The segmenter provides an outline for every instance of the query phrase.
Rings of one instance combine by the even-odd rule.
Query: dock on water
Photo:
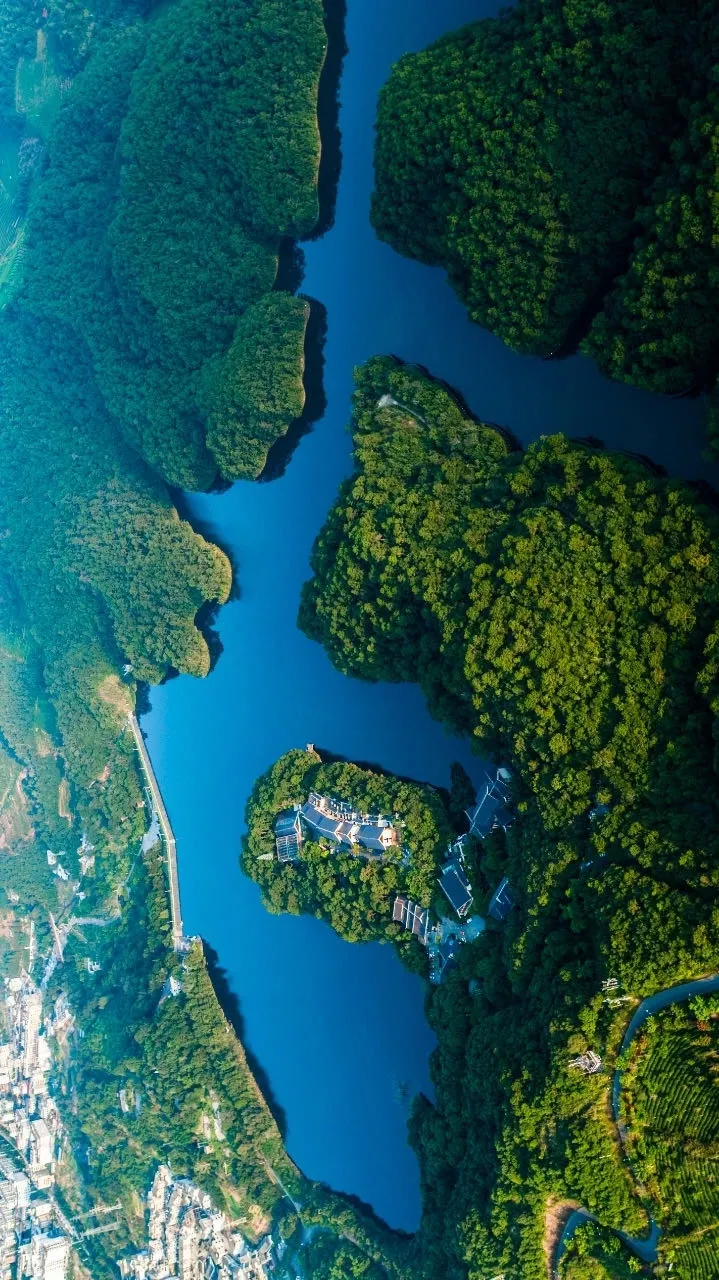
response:
[[[173,941],[173,946],[176,951],[185,950],[185,942],[181,911],[176,845],[176,841],[147,749],[137,718],[134,713],[130,713],[127,721],[133,735],[152,802],[159,821],[160,828],[166,849]]]

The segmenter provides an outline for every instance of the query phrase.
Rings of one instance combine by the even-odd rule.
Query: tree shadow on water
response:
[[[310,310],[305,339],[305,365],[303,377],[305,393],[305,404],[302,414],[292,422],[288,431],[271,446],[263,470],[258,478],[260,482],[274,481],[283,476],[300,441],[324,415],[327,403],[324,388],[324,349],[327,332],[327,312],[323,304],[313,299],[308,299]]]
[[[324,0],[324,18],[328,41],[327,53],[319,84],[318,95],[318,121],[321,139],[321,155],[318,179],[319,218],[314,229],[308,239],[315,240],[326,234],[331,228],[334,221],[342,158],[342,137],[339,125],[340,100],[339,89],[344,58],[348,50],[345,37],[346,14],[347,10],[346,0]]]

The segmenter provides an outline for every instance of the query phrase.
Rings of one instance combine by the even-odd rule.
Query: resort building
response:
[[[491,831],[500,828],[507,830],[514,818],[507,808],[509,773],[505,768],[500,768],[493,779],[487,774],[479,792],[476,805],[465,813],[469,822],[469,833],[483,840]]]
[[[454,908],[460,918],[465,918],[472,904],[473,900],[471,885],[461,863],[455,858],[445,864],[438,882],[448,900]]]
[[[301,807],[301,817],[316,837],[323,837],[335,843],[350,848],[357,847],[372,856],[382,856],[391,848],[399,844],[399,834],[391,818],[377,814],[361,813],[342,801],[311,792],[306,802]]]
[[[400,895],[395,898],[393,910],[393,921],[399,923],[408,931],[418,938],[422,945],[427,945],[430,927],[429,912],[427,908],[423,908],[413,900],[405,896]]]
[[[488,910],[488,915],[493,919],[499,922],[503,922],[516,904],[509,887],[508,879],[505,877],[500,883],[495,892],[490,902]]]
[[[299,806],[293,809],[282,811],[277,817],[275,823],[275,842],[277,855],[280,862],[288,862],[297,860],[303,840],[302,825]]]

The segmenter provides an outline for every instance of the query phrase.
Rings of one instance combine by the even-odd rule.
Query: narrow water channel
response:
[[[445,784],[453,758],[480,772],[466,748],[429,719],[418,691],[413,687],[364,685],[337,675],[320,649],[303,638],[295,624],[301,582],[307,577],[310,546],[351,463],[347,432],[353,366],[375,353],[392,353],[422,364],[461,390],[475,413],[509,428],[523,441],[558,429],[650,455],[679,475],[701,474],[701,408],[696,402],[663,400],[610,383],[585,359],[548,363],[516,356],[468,321],[440,272],[404,260],[376,241],[368,222],[373,121],[377,93],[396,58],[462,23],[492,13],[498,6],[461,0],[349,0],[341,116],[343,159],[335,225],[325,237],[307,246],[304,291],[327,307],[326,416],[301,443],[282,478],[270,484],[237,485],[226,495],[191,497],[189,512],[232,553],[242,596],[222,611],[218,627],[224,652],[208,680],[177,679],[152,693],[152,709],[142,723],[177,838],[185,930],[201,934],[216,949],[243,1012],[245,1040],[286,1116],[288,1151],[306,1173],[365,1199],[392,1225],[412,1230],[419,1220],[418,1166],[406,1142],[406,1094],[430,1087],[427,1063],[433,1040],[423,1016],[423,984],[404,971],[388,947],[344,945],[320,921],[270,916],[237,865],[245,804],[255,778],[283,751],[310,741],[357,760],[373,761],[404,775]]]

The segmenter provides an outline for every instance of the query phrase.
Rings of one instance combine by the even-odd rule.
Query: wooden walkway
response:
[[[173,940],[173,946],[176,951],[183,951],[185,942],[181,911],[176,846],[176,841],[141,730],[135,714],[131,713],[128,717],[128,724],[133,734],[147,784],[160,826],[167,853],[167,861]]]

